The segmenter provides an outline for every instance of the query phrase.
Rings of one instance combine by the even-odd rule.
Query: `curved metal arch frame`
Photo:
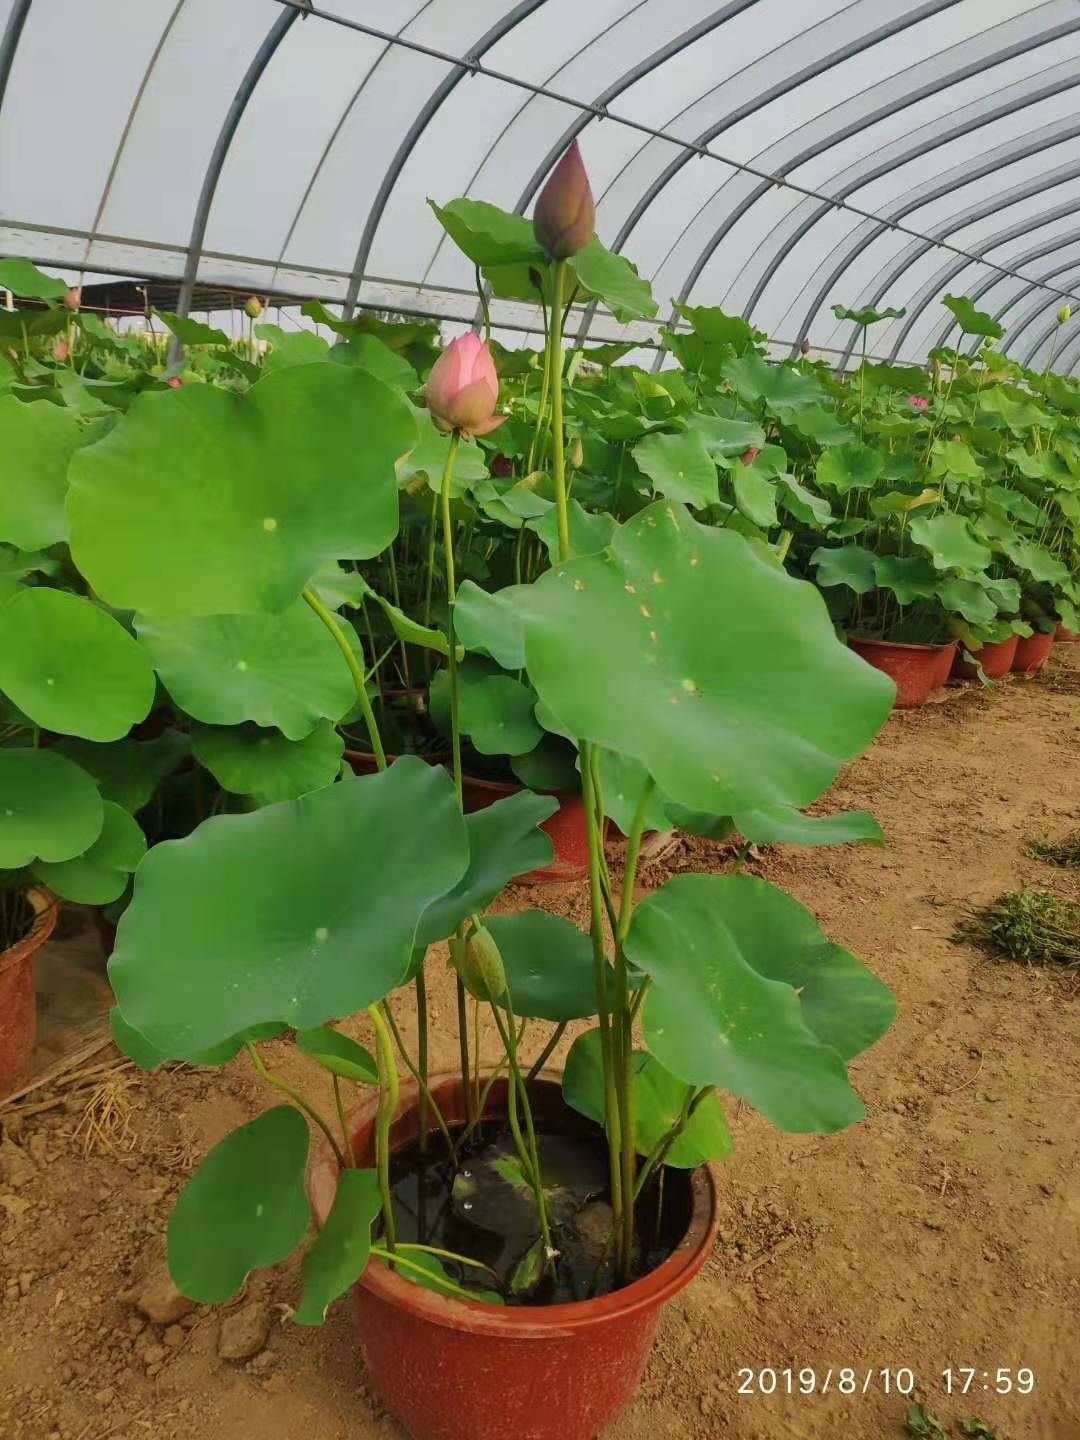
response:
[[[942,297],[944,290],[966,268],[977,261],[958,261],[944,267],[935,273],[922,289],[923,297],[906,320],[890,353],[890,361],[895,361],[902,346],[915,325],[933,301]],[[1017,265],[1051,254],[1080,239],[1080,231],[1069,232],[1070,237],[1056,237],[1051,241],[1026,252],[1013,263]],[[998,274],[991,274],[974,287],[968,298],[974,303],[996,284],[1009,277]],[[1033,276],[1016,298],[1021,298],[1068,266],[1061,266],[1056,270],[1047,272],[1036,280]],[[952,317],[937,345],[942,346],[958,322]],[[1006,233],[1006,239],[1030,231],[1031,225],[1026,223]],[[995,248],[1006,240],[997,236],[980,247],[982,252]],[[1010,307],[1008,302],[992,318],[996,321]],[[981,342],[977,338],[969,353],[973,354]]]
[[[364,226],[347,287],[342,315],[347,319],[353,315],[375,236],[391,194],[404,167],[428,125],[461,80],[472,72],[467,64],[460,64],[452,69],[437,86],[416,116],[401,142],[383,177]],[[518,4],[486,32],[467,52],[467,59],[480,59],[490,48],[543,5],[546,0],[519,0]]]
[[[371,79],[393,47],[392,41],[387,41],[356,88],[331,132],[316,163],[279,249],[275,267],[275,271],[285,265],[285,256],[301,217],[320,175],[341,132]],[[396,32],[399,36],[418,20],[438,0],[423,0],[422,4]]]
[[[1051,302],[1044,298],[1035,300],[1017,317],[1013,328],[1009,330],[998,344],[1002,353],[1007,354],[1013,351],[1021,336],[1046,313],[1047,309],[1052,305],[1059,309],[1061,308],[1056,296]],[[1074,257],[1071,266],[1062,268],[1071,268],[1080,274],[1080,257]],[[1015,303],[1019,303],[1022,297],[1014,297]]]
[[[32,0],[16,0],[0,40],[0,107],[2,107],[12,66],[22,33],[31,8]]]
[[[1036,290],[1041,289],[1045,282],[1066,271],[1077,270],[1077,275],[1071,283],[1080,283],[1080,256],[1077,256],[1047,272],[1038,280],[1034,280],[1027,284],[994,312],[991,319],[1000,323],[1014,306],[1018,305]],[[980,338],[976,337],[968,351],[969,357],[974,357],[981,344]],[[1013,334],[1022,333],[1028,322],[1025,320]],[[1010,343],[1010,335],[1006,326],[1006,333],[1003,338],[1006,343]]]
[[[1071,322],[1069,338],[1060,347],[1057,360],[1061,367],[1056,373],[1075,375],[1076,366],[1080,359],[1080,315]]]
[[[1046,300],[1032,308],[1023,321],[1005,340],[1004,353],[1009,354],[1020,338],[1033,324],[1051,308],[1060,309],[1056,297],[1051,300]],[[1020,363],[1026,368],[1030,368],[1033,359],[1058,326],[1056,315],[1054,321],[1043,331]]]
[[[971,77],[1004,63],[1080,28],[1079,18],[1048,33],[1013,43],[985,59],[972,62],[904,93],[900,99],[847,124],[799,152],[784,164],[776,173],[783,176],[886,119]],[[740,202],[710,238],[689,271],[678,298],[677,304],[685,304],[692,290],[717,249],[751,208],[772,191],[773,184],[761,182]],[[707,199],[683,229],[668,251],[670,255],[701,211],[718,199],[730,180],[725,180]],[[801,237],[801,232],[770,263],[769,278]],[[662,348],[654,361],[653,370],[660,370],[665,352]],[[835,207],[824,206],[821,214],[828,213]],[[963,131],[953,131],[948,138],[955,138]],[[1047,98],[1051,92],[1048,88],[1039,98]],[[754,158],[764,164],[762,157],[767,151]],[[971,262],[960,259],[960,268]],[[1080,77],[1067,83],[1080,84]],[[745,306],[744,318],[751,318]],[[906,154],[903,163],[913,157]]]
[[[1080,230],[1069,232],[1068,237],[1054,237],[1052,241],[1042,244],[1024,252],[1014,263],[1020,265],[1042,258],[1074,240],[1080,240]],[[1013,226],[1004,232],[1000,232],[984,249],[992,249],[1030,231],[1032,227],[1028,221]],[[1008,277],[995,273],[985,278],[972,290],[969,298],[975,303],[995,284]],[[1080,214],[1080,206],[1074,204],[1062,207],[1044,217],[1040,222],[1040,226],[1069,215]],[[935,348],[943,347],[958,324],[954,317],[950,317],[939,337]],[[944,279],[943,284],[949,284],[955,275]],[[925,303],[931,303],[932,298]]]
[[[1028,159],[1080,135],[1080,123],[1050,138],[1031,142],[1009,155],[976,167],[960,179],[952,171],[929,189],[900,204],[887,219],[860,235],[858,225],[835,249],[844,248],[844,256],[830,271],[826,280],[818,289],[797,332],[806,335],[829,294],[848,268],[853,258],[890,230],[889,223],[953,193],[956,188],[993,175],[1006,166]],[[867,304],[874,306],[908,268],[957,229],[993,214],[995,210],[1041,193],[1049,187],[1041,176],[1038,181],[1016,186],[982,205],[971,206],[938,225],[931,236],[908,247],[887,271],[880,272],[877,286]],[[1056,176],[1051,184],[1059,184],[1080,174],[1080,167],[1064,167],[1068,173]],[[842,364],[846,366],[857,340],[857,326],[844,349]]]
[[[850,41],[828,55],[786,76],[706,129],[674,158],[644,191],[621,226],[611,247],[612,251],[619,252],[641,219],[671,181],[698,152],[698,147],[707,146],[726,130],[811,80],[879,43],[956,4],[960,0],[927,0],[917,9],[887,22],[859,39]],[[582,345],[596,311],[595,302],[586,308],[576,343]],[[626,164],[632,163],[645,147],[640,147]],[[698,104],[706,96],[698,96],[693,103]]]
[[[261,43],[242,79],[224,120],[209,161],[197,204],[185,260],[176,313],[184,317],[189,313],[211,207],[230,147],[248,104],[264,72],[299,15],[299,11],[285,9],[280,13]],[[174,335],[169,348],[170,361],[174,362],[182,352],[182,346]]]

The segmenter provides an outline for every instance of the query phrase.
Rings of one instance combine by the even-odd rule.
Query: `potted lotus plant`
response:
[[[445,654],[453,761],[448,771],[406,755],[388,764],[364,667],[324,577],[339,560],[364,564],[392,544],[401,511],[395,468],[417,443],[417,417],[400,391],[366,371],[318,362],[267,374],[239,398],[203,386],[141,397],[110,435],[74,458],[67,504],[73,556],[105,603],[137,612],[145,629],[245,616],[269,626],[296,604],[306,607],[338,651],[376,760],[375,774],[342,773],[294,797],[207,819],[187,837],[155,846],[140,865],[110,966],[118,1041],[144,1066],[172,1059],[215,1065],[242,1054],[281,1101],[214,1147],[184,1190],[169,1223],[169,1265],[181,1291],[210,1304],[236,1295],[249,1272],[306,1245],[296,1321],[319,1325],[332,1301],[354,1290],[365,1362],[387,1405],[417,1440],[491,1440],[507,1432],[591,1440],[634,1393],[662,1306],[694,1277],[716,1239],[716,1192],[709,1166],[731,1150],[721,1093],[740,1097],[787,1131],[835,1132],[864,1116],[846,1064],[885,1032],[895,1009],[889,992],[780,889],[743,874],[678,876],[636,902],[635,877],[643,834],[674,811],[755,831],[807,835],[818,823],[800,814],[885,722],[893,686],[838,641],[819,593],[736,530],[699,522],[680,501],[660,497],[597,537],[573,521],[562,316],[575,294],[641,309],[643,281],[596,239],[589,185],[575,145],[545,187],[533,222],[463,199],[440,211],[452,236],[500,289],[539,287],[548,320],[544,364],[556,561],[533,580],[474,603],[456,585],[452,503],[455,458],[467,437],[494,428],[496,394],[481,343],[469,339],[428,382],[430,408],[449,434],[439,494],[448,595]],[[476,657],[518,669],[543,727],[576,755],[588,844],[589,926],[538,911],[489,913],[506,883],[552,858],[540,828],[558,802],[527,790],[466,814],[461,763],[463,669]],[[457,982],[460,1074],[428,1070],[425,953],[444,942]],[[311,1069],[306,1084],[281,1075],[266,1044],[289,1030]],[[628,836],[625,874],[618,884],[602,846],[607,818],[618,816]],[[481,1070],[472,1049],[478,1016],[500,1040],[500,1064]],[[583,1021],[561,1078],[541,1068],[570,1023]],[[419,1040],[413,1055],[395,1015],[408,989],[416,999]],[[341,1016],[366,1016],[370,1049],[336,1027]],[[547,1038],[531,1068],[521,1047],[538,1026]],[[210,462],[214,486],[184,482]]]

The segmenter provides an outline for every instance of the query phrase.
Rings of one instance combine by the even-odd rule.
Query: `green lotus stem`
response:
[[[425,569],[423,623],[426,628],[431,628],[433,589],[434,559],[438,534],[437,515],[440,498],[439,492],[432,490],[431,505],[428,525]],[[425,646],[423,653],[426,682],[430,682],[431,675],[430,652]]]
[[[618,938],[620,945],[625,940],[633,913],[633,894],[640,851],[649,804],[655,790],[655,781],[649,776],[634,814],[627,842],[627,850],[618,920]]]
[[[530,1069],[525,1079],[526,1086],[531,1085],[541,1071],[562,1038],[566,1030],[568,1022],[559,1022],[541,1053]]]
[[[387,549],[388,567],[393,603],[397,608],[401,609],[400,591],[394,545],[393,541]],[[406,641],[402,640],[400,644],[402,660],[402,672],[405,688],[409,689],[411,684]]]
[[[414,1242],[399,1242],[396,1253],[414,1251],[430,1254],[443,1259],[448,1259],[468,1267],[480,1270],[490,1275],[498,1282],[499,1278],[497,1273],[492,1267],[471,1258],[449,1250]]]
[[[396,1230],[393,1212],[390,1179],[390,1127],[397,1109],[399,1094],[398,1076],[389,1032],[377,1005],[371,1005],[367,1012],[375,1031],[380,1094],[376,1122],[376,1162],[387,1245],[392,1252],[395,1248]]]
[[[515,1032],[516,1022],[508,990],[502,998],[508,1011],[505,1026],[499,1012],[499,1007],[492,1000],[491,1009],[508,1057],[511,1079],[508,1112],[511,1130],[534,1189],[541,1235],[545,1251],[544,1268],[550,1263],[554,1253],[532,1111],[518,1062]],[[523,1142],[517,1117],[517,1107],[519,1099],[526,1124],[527,1142]]]
[[[416,1077],[421,1090],[419,1108],[419,1147],[422,1155],[427,1149],[427,1125],[429,1062],[429,1031],[426,980],[424,968],[425,957],[421,959],[414,981],[418,1043],[417,1073]]]
[[[409,1260],[396,1251],[392,1253],[378,1246],[373,1245],[370,1250],[370,1254],[390,1264],[422,1277],[427,1282],[434,1284],[460,1299],[476,1302],[477,1297],[440,1274],[431,1271],[416,1263]]]
[[[356,1162],[352,1139],[346,1119],[342,1096],[340,1076],[333,1072],[332,1079],[336,1109],[344,1143],[344,1150],[350,1168],[355,1168]]]
[[[548,359],[550,375],[552,421],[552,469],[556,495],[559,550],[560,561],[565,562],[569,557],[568,509],[565,473],[565,444],[562,383],[562,334],[563,326],[562,297],[566,264],[560,260],[554,266],[552,272],[552,297],[550,311],[550,333],[548,343]]]
[[[344,1154],[336,1139],[330,1126],[321,1115],[300,1092],[267,1069],[252,1042],[248,1040],[246,1047],[256,1070],[263,1080],[286,1095],[321,1129],[332,1149],[340,1169],[348,1168]]]
[[[451,435],[440,488],[441,511],[448,608],[448,670],[450,686],[452,738],[453,773],[458,802],[461,807],[463,794],[461,771],[456,646],[454,612],[456,600],[456,581],[452,522],[450,506],[450,490],[460,438],[456,429]]]
[[[489,301],[486,287],[482,278],[480,267],[478,265],[474,267],[475,273],[475,280],[479,301],[483,315],[485,344],[490,344],[491,332]]]
[[[704,1100],[713,1093],[714,1087],[708,1086],[698,1091],[684,1103],[681,1113],[669,1131],[655,1146],[642,1167],[638,1176],[634,1192],[634,1199],[637,1200],[651,1176],[664,1161],[677,1140],[682,1134]]]
[[[378,771],[386,770],[386,757],[378,727],[367,693],[364,672],[343,631],[330,610],[325,607],[311,588],[307,586],[302,593],[303,598],[329,631],[343,654],[352,676],[358,699],[368,732]]]
[[[478,1112],[468,1124],[461,1137],[459,1146],[464,1146],[482,1121],[490,1093],[496,1081],[501,1075],[508,1063],[506,1052],[499,1061],[488,1078],[480,1097]],[[520,1047],[528,1026],[528,1019],[521,1022],[516,1039],[516,1044]]]
[[[413,1062],[406,1048],[398,1026],[388,1003],[384,1001],[380,1005],[404,1064],[419,1087],[421,1100],[420,1117],[424,1128],[421,1132],[421,1151],[426,1150],[426,1109],[430,1109],[448,1146],[452,1162],[457,1164],[457,1149],[440,1108],[435,1100],[425,1077]]]

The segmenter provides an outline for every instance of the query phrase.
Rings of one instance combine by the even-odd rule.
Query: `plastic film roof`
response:
[[[1005,350],[1029,365],[1045,360],[1062,303],[1078,311],[1059,337],[1057,368],[1080,366],[1080,2],[1072,0],[482,0],[231,0],[0,0],[0,251],[74,270],[183,279],[182,308],[195,282],[416,312],[470,324],[476,308],[474,275],[423,202],[466,194],[526,212],[562,148],[577,134],[598,202],[598,233],[650,277],[664,317],[673,301],[715,305],[747,317],[777,341],[851,353],[852,327],[833,318],[831,304],[907,307],[905,318],[873,329],[874,354],[921,362],[930,347],[957,338],[940,296],[969,293],[1006,326]],[[650,338],[656,330],[581,311],[576,332],[594,339]],[[495,302],[492,321],[520,344],[540,318],[526,303]]]

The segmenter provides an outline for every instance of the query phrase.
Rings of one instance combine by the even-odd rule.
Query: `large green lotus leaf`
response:
[[[935,566],[940,570],[954,569],[981,572],[991,560],[991,551],[975,539],[964,516],[949,511],[929,517],[918,516],[910,522],[909,531],[912,540],[928,551]]]
[[[411,405],[410,412],[416,425],[416,439],[408,453],[399,460],[396,466],[397,479],[404,485],[421,474],[425,477],[430,490],[440,493],[443,473],[452,437],[437,430],[428,411]],[[489,475],[486,455],[475,441],[463,441],[459,444],[451,486],[451,496],[458,499],[475,482],[485,480]]]
[[[38,859],[48,862],[66,861],[85,852],[101,834],[104,817],[103,801],[94,780],[70,760],[52,750],[21,748],[0,749],[0,869],[19,869]]]
[[[481,753],[518,755],[531,751],[542,738],[543,732],[534,715],[536,698],[526,686],[508,675],[484,675],[472,677],[465,667],[460,673],[459,718],[462,732],[469,736],[475,748]]]
[[[535,238],[532,222],[519,214],[506,211],[495,205],[462,197],[452,200],[443,207],[429,199],[428,204],[450,237],[475,266],[528,264],[544,268],[548,263],[546,254]]]
[[[968,297],[957,297],[947,293],[941,302],[952,312],[964,333],[986,336],[995,339],[1001,338],[1006,332],[988,313],[979,311]]]
[[[776,807],[740,812],[733,817],[735,827],[746,840],[759,844],[796,844],[816,846],[861,843],[884,845],[884,836],[878,823],[867,811],[844,812],[822,817],[808,816],[790,807]]]
[[[229,348],[231,344],[230,337],[222,330],[188,316],[181,316],[172,312],[164,312],[154,309],[153,313],[184,346],[208,344]]]
[[[877,557],[871,551],[856,545],[835,547],[819,547],[810,555],[810,563],[815,566],[818,586],[827,587],[843,584],[858,594],[868,593],[877,586],[876,567]]]
[[[329,360],[330,347],[327,342],[314,332],[306,330],[285,332],[279,325],[264,324],[255,327],[256,337],[269,343],[263,361],[267,373],[294,365],[322,362]]]
[[[425,626],[413,619],[397,606],[378,593],[363,580],[360,595],[361,603],[368,598],[381,607],[395,634],[401,641],[432,650],[448,657],[449,643],[446,634],[439,630]],[[459,659],[465,653],[459,645]]]
[[[926,488],[916,495],[901,491],[894,491],[872,498],[870,502],[870,511],[874,518],[880,519],[886,516],[909,513],[930,504],[936,504],[941,501],[943,492],[939,489]]]
[[[766,530],[777,524],[776,500],[777,496],[775,483],[755,465],[747,467],[739,465],[731,473],[736,504],[739,511],[756,526]]]
[[[640,469],[652,482],[654,490],[669,498],[697,508],[704,508],[717,503],[719,496],[716,465],[710,455],[700,434],[692,429],[674,434],[656,433],[645,438],[633,449],[633,457]]]
[[[932,468],[936,474],[946,472],[960,479],[979,480],[984,473],[983,468],[976,459],[969,445],[960,440],[936,441],[933,448],[934,458]]]
[[[557,720],[557,729],[638,759],[670,800],[718,815],[769,804],[808,804],[831,783],[844,760],[864,749],[890,712],[893,684],[838,642],[822,598],[815,586],[792,578],[737,533],[700,525],[674,503],[661,500],[616,530],[609,550],[547,571],[523,598],[528,673],[541,699]]]
[[[143,808],[151,799],[160,781],[173,772],[190,750],[190,738],[179,730],[169,728],[153,740],[139,741],[129,738],[107,744],[99,744],[70,737],[59,740],[52,749],[74,761],[97,781],[103,799],[114,802],[133,814]]]
[[[770,363],[755,351],[747,354],[723,367],[722,374],[735,387],[744,403],[753,405],[763,400],[767,407],[783,417],[803,407],[820,404],[824,396],[818,381],[801,373],[791,365]]]
[[[719,843],[725,841],[734,833],[735,825],[732,818],[695,810],[669,802],[665,808],[669,824],[687,833]]]
[[[100,742],[120,739],[149,712],[156,691],[153,670],[145,653],[120,623],[85,597],[44,587],[30,587],[24,589],[0,609],[0,689],[41,728]]]
[[[879,555],[873,560],[873,572],[878,586],[891,591],[897,598],[900,605],[909,605],[917,598],[927,598],[936,593],[940,582],[939,575],[927,560],[919,556]]]
[[[1049,455],[1044,451],[1034,455],[1025,450],[1022,446],[1016,445],[1005,452],[1005,458],[1012,462],[1025,477],[1042,481],[1049,476]],[[991,487],[988,492],[988,498],[994,498],[994,491],[1000,487]],[[1008,491],[1007,494],[1016,494],[1016,491]]]
[[[732,346],[739,354],[755,342],[766,338],[763,333],[758,331],[741,317],[729,315],[717,306],[695,306],[675,304],[674,308],[690,325],[695,333],[711,344]]]
[[[868,489],[873,487],[884,466],[884,456],[877,450],[856,441],[832,447],[823,453],[817,462],[816,477],[819,484],[827,486],[841,495],[855,489]]]
[[[890,307],[880,310],[870,307],[864,307],[857,309],[852,309],[835,303],[832,308],[834,314],[838,319],[852,321],[860,327],[865,328],[886,319],[901,318],[906,314],[906,308],[896,308]]]
[[[302,740],[289,740],[279,732],[248,724],[234,727],[195,727],[192,732],[192,753],[225,790],[235,794],[256,796],[263,803],[290,800],[332,784],[339,772],[344,748],[343,738],[329,721],[323,720]]]
[[[16,298],[35,299],[48,301],[61,299],[67,291],[67,283],[60,278],[46,274],[29,260],[18,258],[0,260],[0,287],[10,290]]]
[[[366,1049],[350,1037],[330,1026],[318,1026],[296,1032],[296,1048],[332,1074],[360,1083],[378,1084],[377,1062]]]
[[[1069,578],[1068,569],[1050,552],[1037,543],[1016,539],[1002,539],[999,547],[1020,569],[1026,571],[1033,580],[1062,586]]]
[[[124,1019],[116,1005],[109,1010],[109,1019],[115,1046],[142,1070],[151,1071],[176,1058],[152,1045],[144,1036]],[[196,1052],[187,1057],[188,1063],[208,1067],[219,1067],[229,1063],[249,1043],[259,1043],[264,1040],[277,1038],[287,1027],[278,1021],[252,1027],[202,1052]]]
[[[805,438],[823,447],[836,447],[855,443],[855,435],[850,426],[842,422],[833,409],[823,405],[813,405],[790,411],[784,416],[784,422]]]
[[[357,366],[392,388],[406,391],[415,389],[418,383],[418,377],[415,369],[404,357],[374,335],[358,334],[338,343],[329,353],[331,362]]]
[[[580,792],[580,777],[577,767],[578,756],[576,748],[570,741],[553,733],[546,733],[538,745],[527,754],[510,757],[510,767],[516,777],[530,790],[551,793]]]
[[[972,580],[951,576],[941,582],[936,592],[941,604],[948,611],[958,613],[972,624],[988,624],[996,618],[999,609],[979,579]]]
[[[992,578],[984,575],[978,578],[1001,613],[1015,612],[1019,609],[1021,601],[1021,588],[1019,582],[1013,578]]]
[[[430,907],[420,922],[415,944],[422,948],[447,938],[471,915],[482,912],[510,881],[518,876],[550,864],[554,854],[552,840],[538,827],[559,808],[555,797],[521,791],[465,817],[469,848],[469,866],[457,884]]]
[[[1043,516],[1038,507],[1026,496],[1020,492],[1005,486],[993,485],[986,490],[986,500],[999,506],[1006,512],[1031,525],[1038,526],[1043,523]]]
[[[802,485],[792,474],[781,474],[777,479],[778,499],[782,508],[788,511],[804,524],[817,528],[829,525],[834,518],[831,508],[827,500]]]
[[[298,1109],[282,1104],[232,1132],[211,1150],[176,1202],[168,1227],[168,1264],[174,1284],[185,1296],[205,1304],[219,1304],[238,1292],[251,1270],[277,1263],[290,1255],[307,1233],[312,1216],[304,1182],[310,1140],[307,1123]]]
[[[750,419],[727,418],[696,411],[685,418],[688,429],[700,437],[709,455],[716,459],[741,456],[750,448],[760,449],[765,447],[766,433],[758,421]]]
[[[572,497],[568,504],[569,559],[598,554],[609,544],[616,527],[616,520],[607,512],[588,512]],[[557,512],[553,509],[538,520],[528,523],[528,528],[533,529],[544,544],[552,564],[559,560],[559,548],[557,524]]]
[[[0,539],[26,551],[54,545],[68,537],[68,523],[64,508],[69,460],[85,439],[83,429],[75,415],[59,406],[41,402],[26,404],[9,395],[0,395],[0,454],[3,458],[2,482],[0,486]]]
[[[637,759],[600,747],[597,752],[600,776],[600,786],[605,814],[625,835],[629,834],[650,778],[646,769]],[[670,826],[663,795],[654,788],[645,811],[644,831],[667,830]]]
[[[649,282],[640,276],[635,266],[623,256],[607,249],[595,234],[591,241],[568,262],[568,269],[572,272],[581,288],[604,304],[621,323],[641,319],[653,319],[658,309]]]
[[[626,941],[626,955],[653,980],[644,1010],[644,1034],[650,1050],[674,1075],[692,1085],[715,1085],[743,1097],[783,1130],[830,1132],[860,1120],[866,1111],[847,1080],[845,1062],[879,1038],[894,1018],[895,1003],[887,990],[850,955],[827,941],[808,912],[780,890],[750,876],[676,876],[638,905]]]
[[[483,590],[471,580],[464,580],[458,590],[454,610],[455,632],[458,640],[470,651],[489,656],[507,671],[524,669],[524,637],[521,619],[512,601],[522,592],[522,586],[509,586],[493,594]]]
[[[429,907],[457,884],[468,866],[468,837],[449,774],[414,757],[401,757],[384,773],[351,780],[247,814],[210,818],[184,839],[155,845],[140,866],[133,899],[121,920],[109,972],[123,1016],[155,1045],[180,1059],[208,1048],[260,1022],[278,1020],[303,1029],[354,1012],[382,999],[406,974],[419,921]]]
[[[31,552],[19,550],[0,542],[0,606],[22,589],[24,580],[32,574],[55,575],[61,569],[60,562],[43,551]]]
[[[634,1051],[633,1109],[636,1150],[646,1156],[672,1129],[694,1089],[671,1074],[647,1051]],[[570,1107],[603,1126],[605,1121],[604,1080],[600,1031],[593,1029],[579,1036],[568,1054],[563,1076],[563,1098]],[[701,1164],[724,1159],[730,1154],[733,1145],[719,1097],[711,1095],[700,1104],[686,1127],[669,1151],[665,1163],[674,1167],[692,1169]]]
[[[394,539],[399,521],[395,461],[416,442],[415,424],[405,399],[358,367],[311,363],[268,374],[241,397],[208,384],[141,396],[105,439],[79,452],[70,472],[68,507],[74,558],[95,589],[113,604],[164,619],[281,610],[293,602],[321,564],[332,559],[373,557]]]
[[[66,861],[50,863],[38,860],[34,867],[34,875],[52,891],[65,899],[82,904],[103,905],[115,900],[124,892],[130,876],[146,852],[146,839],[139,825],[126,810],[110,801],[105,801],[102,828],[98,838],[84,853]]]
[[[529,910],[518,914],[486,916],[484,922],[499,948],[515,1013],[521,1017],[538,1018],[557,1023],[594,1016],[597,1009],[591,938],[566,919],[538,910]]]
[[[324,1226],[302,1261],[302,1295],[293,1318],[298,1325],[321,1325],[329,1305],[348,1290],[361,1276],[367,1264],[371,1246],[371,1227],[381,1209],[381,1194],[377,1172],[372,1169],[345,1169],[339,1174],[334,1201]]]
[[[319,719],[340,720],[356,701],[352,678],[333,637],[306,603],[299,600],[277,614],[203,616],[166,622],[141,616],[136,624],[139,640],[177,705],[195,719],[210,725],[235,725],[245,721],[276,728],[293,741],[309,736]]]

